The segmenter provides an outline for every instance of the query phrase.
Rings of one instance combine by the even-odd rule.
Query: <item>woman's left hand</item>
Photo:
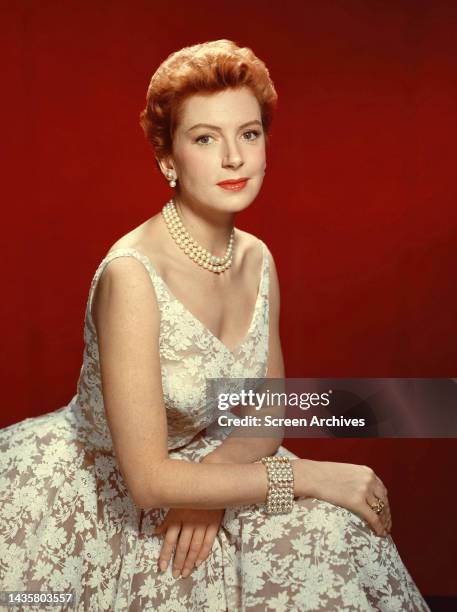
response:
[[[225,511],[224,509],[192,509],[170,508],[164,520],[154,531],[155,536],[165,533],[165,538],[159,559],[159,566],[162,571],[166,570],[172,554],[173,545],[176,545],[173,567],[173,576],[177,578],[181,572],[183,578],[191,573],[192,569],[206,559],[211,551],[212,547]]]

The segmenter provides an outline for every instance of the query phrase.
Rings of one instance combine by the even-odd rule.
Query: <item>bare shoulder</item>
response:
[[[141,249],[147,242],[156,243],[160,240],[160,230],[158,221],[161,213],[158,213],[145,221],[117,239],[108,250],[109,253],[114,250],[126,248]]]
[[[242,255],[241,258],[244,263],[246,260],[251,267],[256,270],[260,267],[263,259],[263,247],[262,242],[259,238],[252,234],[243,230],[236,228],[236,238],[238,239],[239,249]],[[267,254],[269,253],[268,246],[267,248]]]
[[[117,257],[110,261],[103,271],[94,291],[91,307],[91,315],[98,331],[100,321],[106,318],[109,312],[120,321],[119,313],[127,313],[136,320],[146,319],[151,316],[158,318],[158,305],[149,273],[142,262],[133,257]]]
[[[252,234],[246,232],[242,232],[245,236],[249,251],[255,254],[250,256],[252,260],[256,260],[254,264],[257,268],[262,265],[258,260],[262,261],[263,254],[262,241],[266,249],[266,254],[269,263],[268,267],[269,271],[269,291],[270,319],[273,326],[276,325],[279,318],[280,304],[281,300],[280,293],[280,286],[277,269],[274,258],[267,244]]]
[[[100,284],[107,284],[108,279],[126,284],[131,288],[140,281],[144,282],[149,275],[144,265],[133,257],[118,257],[113,259],[107,267],[100,280]],[[147,249],[143,248],[146,244],[148,239],[151,244],[155,244],[159,242],[160,236],[155,232],[154,227],[159,214],[151,217],[116,240],[107,251],[107,255],[115,250],[130,248],[138,250],[139,252],[147,254]],[[104,276],[105,282],[102,281]]]
[[[124,307],[129,308],[133,302],[137,311],[139,305],[143,305],[152,312],[157,311],[157,304],[149,273],[144,264],[133,257],[115,257],[105,266],[94,291],[91,312],[96,325],[108,309],[112,310],[115,302],[119,304],[124,303]],[[150,219],[118,239],[107,251],[107,255],[113,251],[125,248],[133,248],[141,250],[141,238]]]
[[[273,284],[277,279],[277,274],[275,262],[272,254],[268,246],[265,242],[249,232],[237,229],[237,232],[240,238],[240,242],[243,246],[241,250],[246,258],[252,262],[253,269],[258,270],[262,264],[263,258],[263,245],[265,245],[266,253],[269,263],[269,273],[270,279],[273,279]]]

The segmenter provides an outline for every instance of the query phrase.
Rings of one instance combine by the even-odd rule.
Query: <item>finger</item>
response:
[[[387,525],[387,529],[388,533],[390,533],[392,528],[392,521],[390,515],[389,516]]]
[[[186,558],[184,564],[182,572],[182,577],[187,577],[191,572],[195,565],[195,562],[200,551],[204,540],[206,530],[206,526],[200,526],[195,528],[193,534],[192,539],[190,543],[189,550]]]
[[[377,486],[382,494],[382,496],[381,498],[385,500],[388,496],[388,491],[382,480],[376,475],[376,480]],[[378,495],[378,492],[375,493]]]
[[[385,504],[385,508],[383,509],[383,513],[390,515],[391,514],[390,503],[388,497],[388,493],[387,489],[384,484],[380,478],[376,476],[376,482],[374,490],[375,495],[379,498],[383,500]]]
[[[385,535],[389,534],[390,528],[390,521],[391,523],[390,513],[388,509],[384,508],[381,513],[380,516],[384,526],[385,532],[384,536]]]
[[[175,552],[175,556],[173,562],[173,576],[178,578],[184,565],[184,563],[188,553],[194,530],[194,526],[187,525],[182,528],[176,548]]]
[[[383,501],[387,506],[388,502],[388,493],[386,488],[384,484],[379,477],[375,476],[372,487],[370,487],[370,491],[379,499]]]
[[[376,514],[383,526],[383,533],[379,534],[378,530],[375,531],[380,535],[387,535],[388,515],[388,504],[387,489],[382,481],[373,470],[369,469],[369,477],[366,483],[365,495],[367,504],[372,513]],[[380,512],[375,512],[377,511],[371,507],[380,501],[382,502],[383,507]]]
[[[392,528],[392,519],[391,514],[389,506],[387,509],[388,521],[388,531],[390,532]]]
[[[163,571],[167,568],[173,553],[173,548],[176,544],[181,528],[181,524],[173,524],[168,526],[168,528],[166,532],[159,559],[159,565],[161,570]]]
[[[196,564],[197,566],[206,559],[209,555],[212,549],[216,536],[218,532],[218,525],[210,525],[206,530],[204,540],[201,547],[197,557]]]
[[[369,507],[365,499],[362,499],[357,505],[357,512],[361,518],[365,520],[373,531],[378,535],[381,536],[384,530],[384,527],[382,522],[378,515]]]
[[[371,492],[366,495],[366,500],[367,504],[372,512],[376,514],[379,518],[381,522],[383,527],[383,531],[387,532],[388,521],[389,513],[388,506],[384,500],[377,495]],[[384,506],[380,512],[376,512],[372,507],[372,506],[377,504],[380,500],[384,502]]]

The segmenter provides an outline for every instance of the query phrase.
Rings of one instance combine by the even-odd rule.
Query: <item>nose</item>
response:
[[[238,147],[237,147],[236,143],[227,141],[225,148],[222,165],[225,167],[239,168],[244,162],[242,156]]]

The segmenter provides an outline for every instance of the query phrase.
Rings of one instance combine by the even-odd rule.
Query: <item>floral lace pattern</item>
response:
[[[153,536],[154,526],[164,518],[169,508],[138,509],[132,501],[118,467],[104,411],[96,332],[90,311],[93,294],[101,274],[112,258],[132,255],[148,269],[160,308],[160,349],[162,380],[169,435],[169,457],[196,462],[222,442],[204,431],[211,421],[205,386],[205,378],[256,378],[266,376],[268,355],[269,281],[268,249],[262,241],[263,261],[257,298],[249,331],[241,344],[233,352],[206,328],[171,292],[147,256],[132,248],[115,249],[107,255],[97,268],[90,287],[84,322],[85,349],[76,394],[66,406],[37,417],[29,418],[0,430],[0,591],[74,591],[77,611],[186,612],[190,610],[223,611],[351,611],[355,610],[422,611],[429,610],[400,557],[392,538],[378,538],[363,520],[347,510],[316,499],[298,497],[291,514],[267,516],[262,503],[227,508],[209,558],[185,578],[173,578],[170,565],[163,574],[157,567],[164,536]],[[10,610],[44,610],[44,606],[12,606]],[[297,457],[281,445],[276,454]],[[53,606],[53,610],[69,608]]]

